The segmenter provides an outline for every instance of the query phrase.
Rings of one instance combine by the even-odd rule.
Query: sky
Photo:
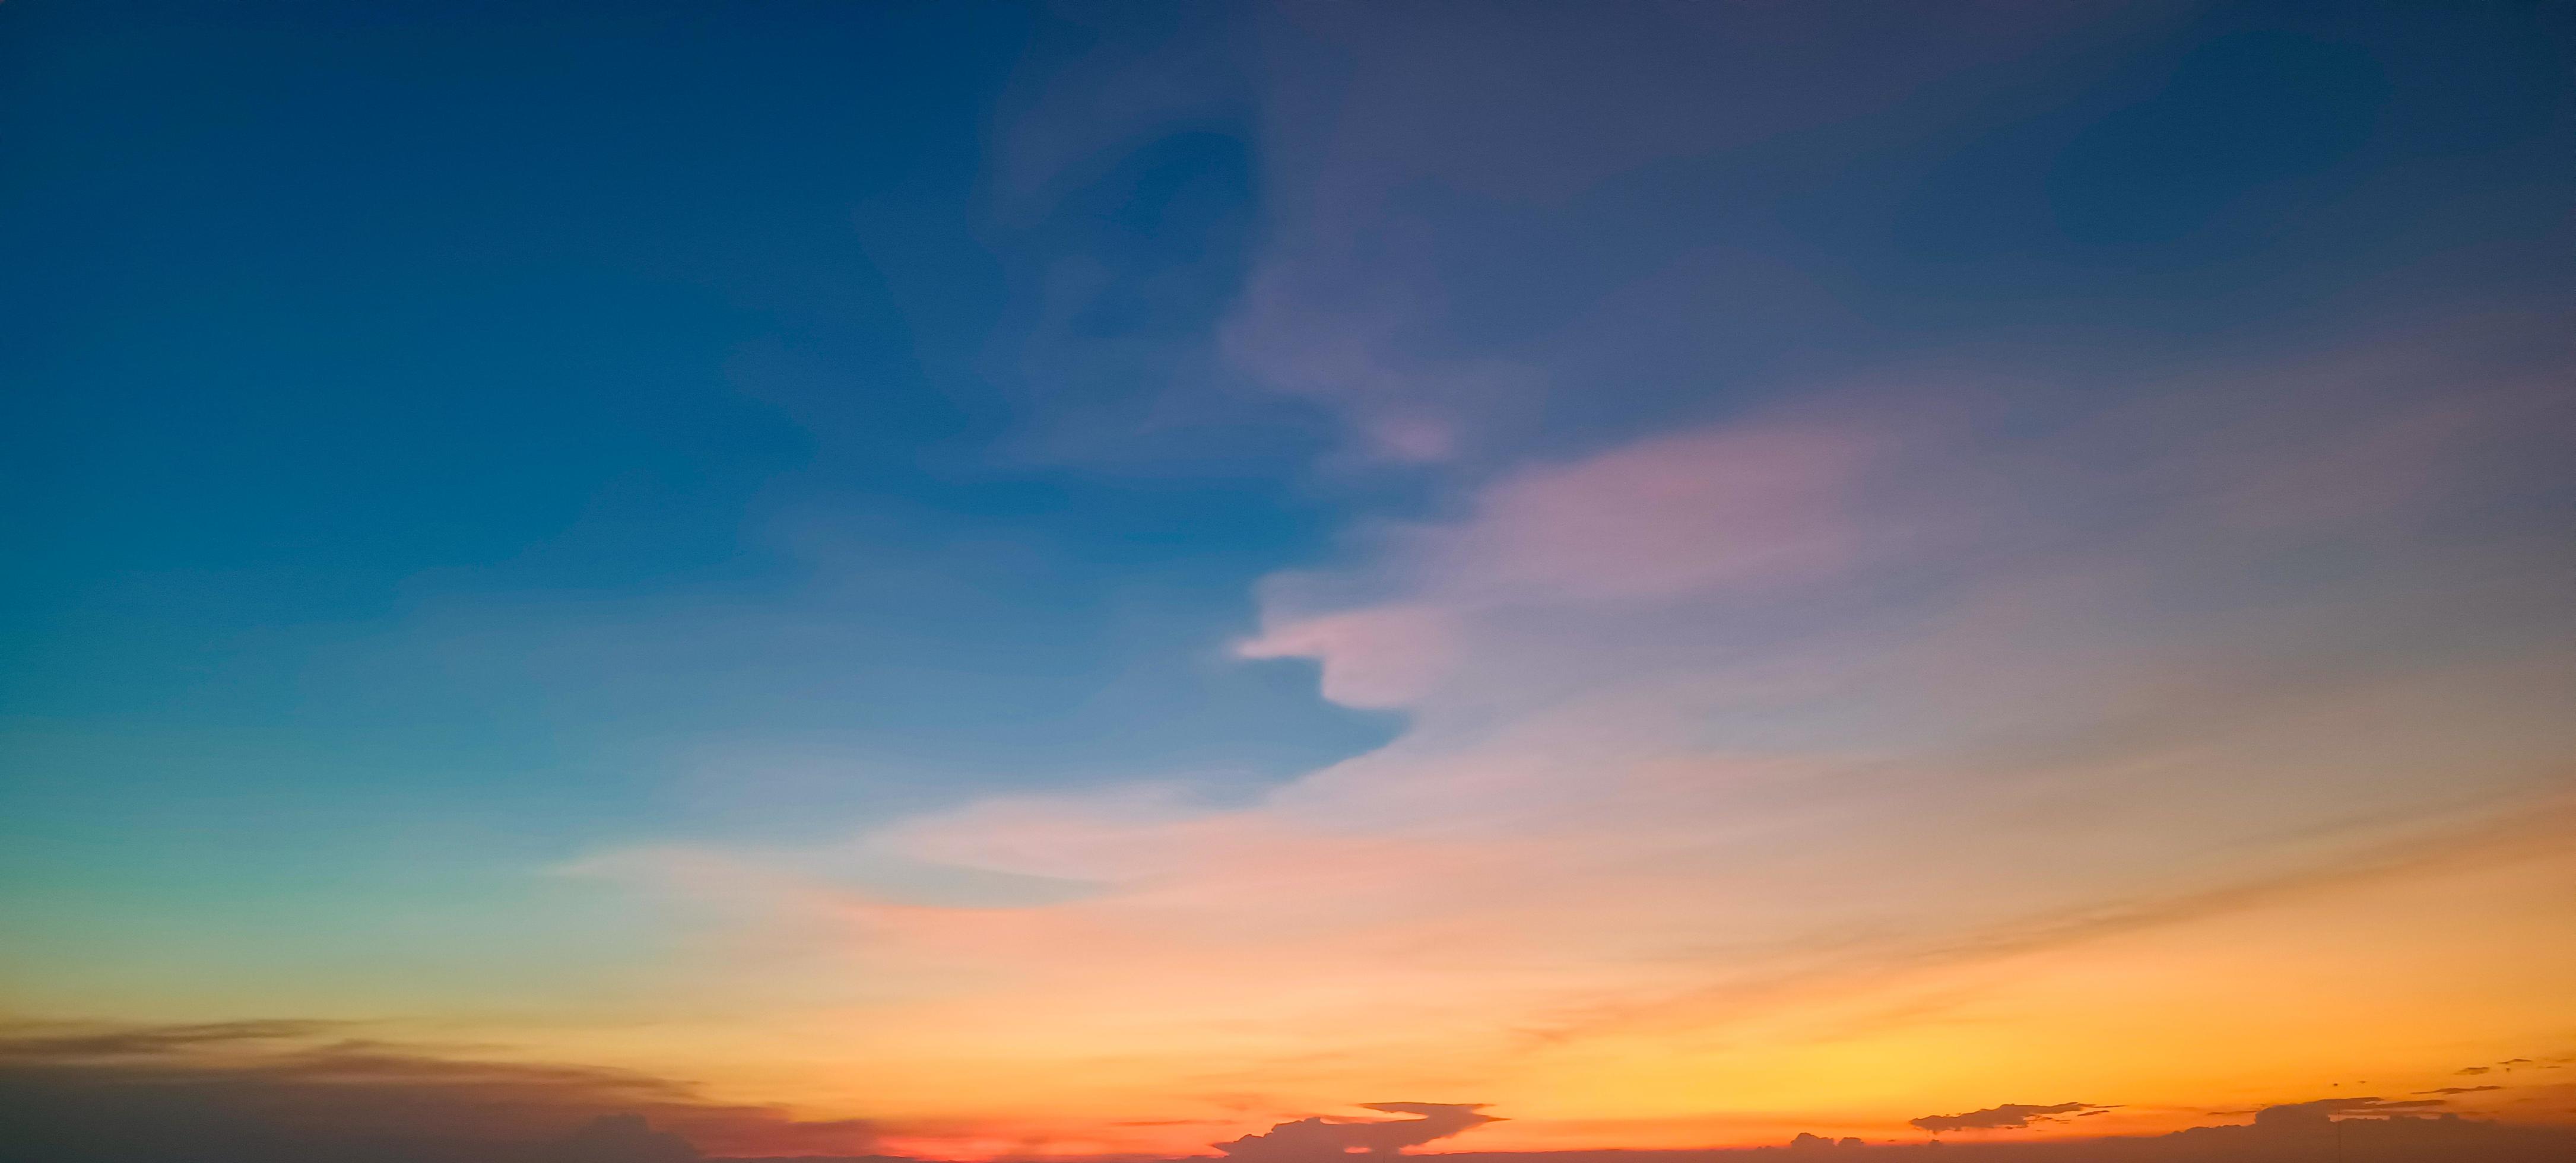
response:
[[[2028,1145],[2112,1136],[2157,1160],[2307,1143],[2342,1118],[2390,1150],[2563,1149],[2576,1121],[2576,111],[2576,9],[2562,3],[1010,4],[13,3],[0,7],[0,639],[0,1092],[23,1099],[0,1133],[77,1163],[236,1139],[260,1163],[562,1148],[587,1163],[715,1156],[1244,1158],[1901,1144]]]

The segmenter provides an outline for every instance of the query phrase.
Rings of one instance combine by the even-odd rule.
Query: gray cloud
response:
[[[699,1149],[820,1152],[864,1149],[874,1142],[873,1127],[859,1122],[806,1123],[771,1108],[708,1103],[684,1083],[648,1075],[581,1066],[480,1061],[418,1047],[344,1036],[360,1028],[340,1023],[261,1021],[198,1025],[81,1026],[59,1023],[0,1027],[0,1157],[79,1163],[173,1160],[206,1163],[680,1163],[699,1158]]]
[[[1302,1159],[1364,1151],[1376,1154],[1393,1154],[1406,1147],[1432,1142],[1499,1119],[1482,1113],[1485,1104],[1385,1102],[1361,1104],[1365,1110],[1419,1116],[1405,1119],[1372,1120],[1317,1116],[1275,1125],[1270,1131],[1212,1145],[1229,1156],[1240,1159]]]
[[[79,1023],[31,1023],[8,1027],[17,1034],[0,1039],[0,1057],[84,1058],[158,1054],[214,1046],[312,1037],[347,1028],[346,1024],[305,1020],[243,1020],[227,1022],[134,1027],[103,1027]]]
[[[1954,1115],[1929,1115],[1910,1120],[1911,1125],[1928,1132],[1938,1132],[1972,1129],[2001,1129],[2026,1127],[2032,1123],[2052,1121],[2056,1118],[2095,1113],[2112,1107],[2080,1102],[2063,1102],[2049,1105],[2010,1104]]]
[[[2291,1126],[2326,1122],[2338,1115],[2408,1115],[2426,1113],[2447,1104],[2441,1099],[2384,1100],[2373,1096],[2335,1098],[2266,1107],[2256,1113],[2255,1124],[2259,1127]]]
[[[2332,1158],[2339,1139],[2348,1159],[2387,1163],[2561,1163],[2576,1158],[2576,1127],[2491,1122],[2449,1114],[2375,1108],[2376,1116],[2333,1122],[2304,1103],[2280,1108],[2305,1117],[2275,1117],[2262,1123],[2203,1126],[2155,1136],[1964,1138],[1918,1142],[1866,1144],[1852,1137],[1836,1141],[1810,1132],[1781,1147],[1717,1150],[1440,1153],[1440,1163],[1756,1163],[1784,1156],[1948,1163],[2318,1163]]]

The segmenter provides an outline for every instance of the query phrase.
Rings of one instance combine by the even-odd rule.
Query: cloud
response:
[[[1481,484],[1460,521],[1395,528],[1382,537],[1377,569],[1390,583],[1462,604],[1536,604],[1650,599],[1811,579],[1851,565],[1863,474],[1894,449],[1863,423],[1784,419],[1737,422],[1664,434],[1569,460],[1524,465]]]
[[[1851,515],[1859,474],[1870,458],[1869,436],[1851,428],[1755,423],[1688,431],[1634,443],[1573,462],[1522,469],[1485,486],[1467,523],[1422,533],[1405,568],[1433,576],[1435,587],[1472,599],[1515,601],[1650,599],[1722,588],[1778,583],[1825,575],[1851,561]]]
[[[2462,1087],[2446,1087],[2414,1092],[2418,1094],[2435,1095],[2454,1095],[2502,1090],[2503,1087],[2495,1085],[2479,1085]]]
[[[2326,1099],[2267,1107],[2256,1112],[2255,1123],[2258,1127],[2291,1126],[2323,1122],[2339,1115],[2409,1115],[2437,1109],[2447,1104],[2441,1099],[2384,1100],[2376,1097],[2359,1097]]]
[[[0,1146],[40,1144],[30,1155],[61,1163],[145,1157],[185,1158],[210,1163],[319,1163],[361,1157],[425,1163],[675,1163],[698,1158],[699,1144],[733,1150],[795,1148],[848,1151],[875,1143],[875,1128],[860,1122],[802,1123],[775,1109],[707,1102],[685,1084],[639,1073],[582,1066],[476,1059],[346,1036],[359,1028],[346,1022],[261,1021],[198,1025],[75,1028],[65,1023],[0,1027]]]
[[[703,1157],[693,1144],[676,1134],[653,1130],[642,1115],[628,1113],[601,1116],[547,1148],[550,1154],[565,1163],[690,1163]]]
[[[863,1154],[875,1140],[861,1126],[798,1124],[776,1111],[704,1102],[683,1085],[645,1075],[581,1067],[450,1058],[343,1037],[362,1028],[349,1023],[280,1021],[146,1027],[15,1026],[0,1038],[0,1154],[63,1163],[127,1163],[139,1159],[182,1159],[201,1163],[699,1163],[705,1143],[719,1156],[895,1161]],[[2265,1107],[2251,1125],[2203,1127],[2152,1138],[1947,1146],[1945,1156],[2050,1161],[2111,1157],[2168,1163],[2225,1159],[2256,1163],[2312,1159],[2317,1135],[2331,1118],[2361,1116],[2344,1129],[2356,1156],[2410,1163],[2469,1158],[2515,1161],[2564,1158],[2571,1132],[2565,1127],[2516,1127],[2436,1114],[2440,1101],[2355,1097]],[[1286,1122],[1217,1146],[1230,1159],[1296,1163],[1354,1155],[1389,1156],[1497,1121],[1484,1104],[1381,1102],[1362,1107],[1393,1118],[1318,1116]],[[2073,1102],[2047,1105],[2016,1104],[1914,1121],[1926,1131],[2022,1127],[2117,1109]],[[1639,1152],[1484,1152],[1453,1156],[1462,1163],[1633,1163]],[[1810,1135],[1796,1143],[1801,1150],[1905,1151]],[[1667,1163],[1721,1163],[1753,1153],[1689,1151],[1656,1154]]]
[[[1352,707],[1402,707],[1430,693],[1451,665],[1452,618],[1437,607],[1399,605],[1280,621],[1236,648],[1244,658],[1310,658],[1322,663],[1321,692],[1326,699]]]
[[[1485,1105],[1408,1102],[1362,1103],[1363,1109],[1418,1116],[1407,1119],[1372,1120],[1326,1116],[1315,1116],[1276,1125],[1270,1131],[1212,1145],[1230,1157],[1257,1160],[1301,1160],[1352,1153],[1393,1154],[1404,1148],[1454,1136],[1474,1127],[1502,1120],[1481,1113]]]
[[[1680,213],[1621,188],[1644,173],[1697,164],[1871,112],[1906,108],[1916,88],[2012,58],[2085,22],[2070,14],[1950,14],[1940,20],[1879,10],[1764,12],[1724,6],[1635,10],[1614,21],[1535,8],[1495,21],[1455,21],[1431,10],[1299,6],[1258,22],[1264,241],[1223,337],[1225,356],[1258,384],[1325,406],[1342,420],[1362,457],[1417,465],[1477,461],[1570,420],[1628,413],[1672,389],[1656,359],[1689,350],[1719,366],[1847,313],[1807,275],[1749,242],[1766,214],[1730,212],[1764,197],[1743,189]],[[1639,354],[1615,372],[1567,356],[1590,345]],[[1825,133],[1814,156],[1843,158],[1848,144]],[[1564,337],[1568,323],[1593,334]]]
[[[2117,1108],[2079,1102],[2066,1102],[2050,1105],[2007,1104],[1961,1114],[1923,1116],[1909,1120],[1911,1126],[1935,1133],[1960,1130],[2024,1128],[2038,1122],[2054,1121],[2058,1118],[2083,1115]]]
[[[1374,527],[1360,538],[1368,558],[1350,570],[1280,575],[1264,585],[1261,633],[1237,649],[1245,658],[1306,657],[1320,663],[1324,697],[1359,708],[1419,708],[1476,696],[1514,697],[1497,682],[1532,678],[1529,650],[1572,663],[1625,644],[1617,637],[1573,649],[1553,636],[1577,628],[1596,634],[1619,619],[1669,621],[1674,606],[1724,601],[1750,606],[1793,599],[1799,586],[1834,586],[1898,536],[1890,515],[1861,512],[1863,488],[1889,448],[1865,425],[1754,421],[1672,433],[1560,462],[1526,465],[1481,484],[1456,520]],[[1570,671],[1569,682],[1605,677]]]
[[[244,1020],[231,1022],[102,1028],[82,1023],[24,1023],[0,1028],[0,1058],[40,1058],[75,1059],[154,1055],[197,1049],[293,1039],[308,1039],[348,1027],[347,1023],[300,1020]]]

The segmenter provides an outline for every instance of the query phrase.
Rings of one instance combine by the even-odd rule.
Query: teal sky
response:
[[[1096,474],[1008,450],[1037,426],[1021,405],[1067,391],[1126,391],[1141,365],[1076,376],[1015,370],[1044,268],[1080,256],[1127,267],[1075,342],[1184,347],[1209,325],[1244,263],[1253,191],[1239,125],[1158,134],[1032,221],[997,227],[985,159],[1013,70],[1081,31],[1022,10],[693,13],[563,9],[512,18],[500,36],[473,12],[107,14],[35,6],[11,14],[10,307],[29,343],[13,344],[10,454],[14,556],[7,607],[8,872],[48,940],[18,955],[82,962],[164,940],[306,946],[315,917],[401,934],[521,873],[617,838],[811,833],[868,812],[1143,771],[1242,784],[1281,777],[1383,740],[1384,719],[1323,706],[1305,666],[1226,661],[1214,644],[1249,624],[1251,579],[1313,551],[1330,508],[1294,479],[1324,438],[1317,422],[1204,472]],[[1178,317],[1116,318],[1150,281],[1198,290]]]

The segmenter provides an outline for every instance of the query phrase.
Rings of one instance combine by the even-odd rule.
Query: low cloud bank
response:
[[[1275,1125],[1270,1131],[1213,1145],[1231,1158],[1252,1160],[1297,1160],[1327,1158],[1358,1152],[1388,1154],[1456,1135],[1473,1127],[1501,1120],[1481,1113],[1484,1105],[1408,1102],[1360,1104],[1370,1111],[1418,1116],[1405,1119],[1365,1119],[1318,1116]]]
[[[875,1128],[860,1122],[801,1123],[774,1109],[708,1103],[672,1080],[594,1068],[454,1059],[357,1037],[356,1027],[312,1022],[247,1022],[181,1026],[0,1026],[0,1158],[82,1163],[736,1163],[794,1159],[809,1163],[915,1163],[874,1154]],[[1784,1155],[2029,1163],[2312,1163],[2339,1148],[2352,1163],[2561,1163],[2576,1158],[2576,1126],[2493,1123],[2446,1112],[2444,1099],[2357,1096],[2277,1105],[2256,1111],[2249,1122],[2149,1137],[2035,1139],[1985,1136],[2113,1109],[2093,1103],[2012,1104],[1911,1120],[1921,1131],[1969,1133],[1968,1139],[1873,1144],[1806,1133],[1784,1146],[1733,1150],[1437,1153],[1442,1163],[1722,1163]],[[1384,1159],[1498,1120],[1481,1104],[1383,1102],[1362,1107],[1389,1118],[1320,1116],[1292,1121],[1216,1146],[1231,1163],[1333,1163],[1357,1154]]]
[[[1954,1115],[1929,1115],[1910,1120],[1910,1126],[1934,1133],[1967,1129],[1997,1129],[2026,1127],[2034,1123],[2093,1114],[2114,1108],[2079,1102],[2063,1102],[2049,1105],[2010,1104]]]
[[[2367,1099],[2293,1104],[2264,1109],[2251,1124],[2199,1127],[2152,1137],[1920,1141],[1891,1143],[1803,1134],[1784,1146],[1731,1150],[1442,1153],[1439,1163],[1753,1163],[1772,1158],[1840,1158],[1938,1163],[2310,1163],[2341,1157],[2351,1163],[2561,1163],[2576,1158],[2576,1127],[2496,1123],[2444,1114],[2389,1113],[2339,1118],[2346,1111],[2389,1109]]]
[[[471,1060],[365,1039],[355,1027],[313,1022],[242,1022],[175,1026],[20,1025],[0,1027],[0,1158],[76,1163],[690,1163],[707,1151],[854,1154],[874,1145],[874,1129],[860,1122],[800,1123],[777,1110],[706,1102],[684,1084],[646,1075],[576,1066]]]

